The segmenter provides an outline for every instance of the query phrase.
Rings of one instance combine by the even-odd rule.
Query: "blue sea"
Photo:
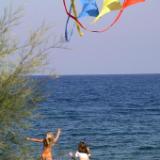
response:
[[[48,131],[56,131],[57,128],[62,128],[62,134],[57,145],[56,144],[53,151],[54,153],[55,159],[69,160],[68,156],[68,152],[77,150],[77,144],[81,141],[85,141],[91,149],[92,155],[92,160],[160,160],[160,75],[95,75],[87,76],[62,76],[56,79],[45,76],[39,76],[43,83],[39,86],[43,91],[44,96],[48,98],[43,102],[38,110],[40,116],[38,120],[33,123],[33,129],[31,129],[30,133],[33,137],[37,137],[41,138]],[[32,147],[34,147],[36,154],[40,153],[42,146],[37,144]]]

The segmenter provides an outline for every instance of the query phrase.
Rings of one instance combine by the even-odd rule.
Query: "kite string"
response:
[[[117,16],[115,18],[111,24],[100,30],[91,30],[86,27],[80,22],[76,16],[73,16],[70,12],[69,14],[67,7],[66,2],[67,1],[63,0],[64,7],[67,14],[67,15],[75,21],[76,21],[76,22],[79,26],[80,27],[87,31],[92,32],[104,32],[108,30],[112,27],[114,26],[112,25],[115,25],[118,20],[119,20],[122,15],[123,11],[124,11],[125,7],[126,0],[124,0],[122,7],[122,8],[119,12]],[[73,1],[75,0],[71,0]]]

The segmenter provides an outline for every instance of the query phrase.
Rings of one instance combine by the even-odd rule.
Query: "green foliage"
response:
[[[29,152],[30,147],[27,147],[25,140],[24,134],[25,130],[30,125],[29,121],[33,116],[33,111],[37,108],[39,103],[42,99],[41,94],[37,89],[37,84],[35,80],[31,79],[28,75],[38,73],[39,69],[47,64],[46,57],[50,50],[56,47],[61,47],[60,42],[56,42],[51,45],[48,42],[48,35],[47,37],[48,28],[43,25],[31,34],[24,44],[20,43],[13,33],[14,27],[17,26],[21,16],[21,10],[17,9],[16,11],[13,11],[5,9],[3,14],[0,18],[0,160],[32,160],[31,155]]]

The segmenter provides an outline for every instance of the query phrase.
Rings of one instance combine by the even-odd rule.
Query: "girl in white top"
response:
[[[70,154],[72,158],[72,159],[79,158],[79,160],[89,160],[90,155],[91,156],[89,147],[87,147],[87,146],[84,142],[80,142],[78,146],[78,149],[76,153],[75,152],[75,156],[74,157],[72,153]]]

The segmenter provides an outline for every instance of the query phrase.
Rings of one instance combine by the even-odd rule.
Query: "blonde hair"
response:
[[[51,132],[47,132],[46,135],[46,139],[45,137],[47,145],[49,145],[53,143],[54,141],[54,134]]]

